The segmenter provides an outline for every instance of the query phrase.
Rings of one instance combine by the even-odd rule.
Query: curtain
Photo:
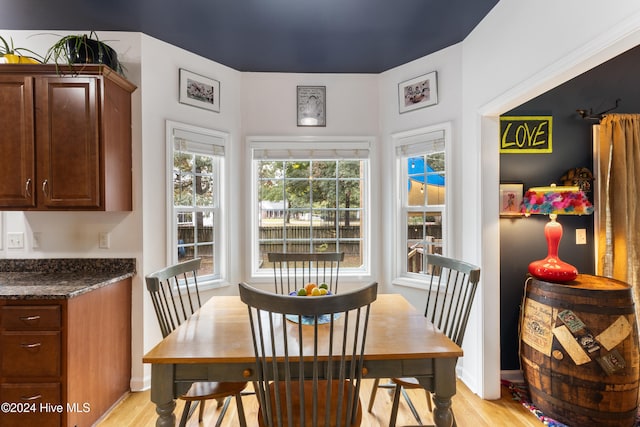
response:
[[[598,235],[598,275],[614,278],[632,285],[636,308],[640,302],[640,237],[640,215],[638,199],[640,195],[640,114],[608,114],[601,121],[599,140],[599,173],[596,179],[600,180],[599,204]]]

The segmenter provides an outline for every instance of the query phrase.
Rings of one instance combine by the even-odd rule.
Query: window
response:
[[[171,162],[170,202],[169,225],[170,229],[169,250],[169,259],[171,264],[201,257],[202,263],[198,275],[202,281],[221,279],[221,259],[220,252],[222,235],[221,230],[221,184],[226,134],[200,128],[168,122],[167,133],[170,137],[170,152],[168,157]]]
[[[447,147],[445,130],[429,128],[396,135],[394,136],[396,151],[396,160],[399,173],[398,188],[400,204],[398,225],[399,229],[398,252],[401,257],[399,261],[401,277],[418,278],[417,274],[425,273],[426,255],[431,253],[444,254],[446,248],[447,212],[446,208],[448,179],[447,174]]]
[[[264,271],[271,268],[266,257],[269,252],[345,252],[345,258],[341,266],[341,273],[368,271],[368,241],[368,171],[369,141],[291,141],[267,141],[254,139],[251,143],[253,156],[254,188],[256,213],[253,231],[255,244],[254,271]]]

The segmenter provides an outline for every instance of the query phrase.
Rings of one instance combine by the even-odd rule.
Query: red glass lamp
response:
[[[549,214],[550,220],[545,226],[545,235],[547,242],[548,253],[546,258],[530,263],[528,269],[530,274],[539,279],[552,282],[562,283],[574,280],[578,274],[577,268],[559,259],[558,254],[558,246],[563,234],[562,227],[556,220],[558,215],[581,215],[593,213],[593,207],[584,192],[574,186],[557,186],[553,185],[548,187],[537,187],[531,188],[525,193],[520,212],[527,214]]]

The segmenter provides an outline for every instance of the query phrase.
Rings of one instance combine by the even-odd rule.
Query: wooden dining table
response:
[[[143,362],[151,364],[151,401],[156,404],[157,419],[156,426],[166,427],[175,425],[175,399],[195,381],[251,381],[256,379],[255,358],[247,307],[238,296],[213,296],[190,318],[172,332],[143,357]],[[448,338],[426,319],[424,315],[399,294],[378,294],[377,299],[371,306],[365,349],[365,378],[415,377],[424,388],[434,393],[434,422],[437,427],[450,427],[453,422],[451,399],[456,391],[456,361],[463,354],[462,349]]]

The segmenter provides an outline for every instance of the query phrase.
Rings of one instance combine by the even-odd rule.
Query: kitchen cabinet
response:
[[[6,64],[0,66],[0,162],[0,210],[78,210],[127,211],[132,209],[131,94],[137,87],[104,65],[61,66],[41,64],[27,65]]]
[[[2,413],[0,423],[4,427],[23,426],[90,426],[130,390],[131,370],[131,278],[125,278],[70,298],[36,298],[32,296],[16,299],[0,299],[0,401],[15,404],[22,413]]]

